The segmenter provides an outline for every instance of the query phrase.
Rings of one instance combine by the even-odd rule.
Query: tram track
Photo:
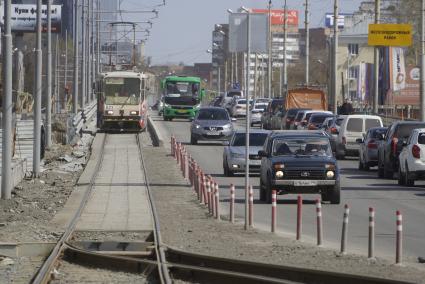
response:
[[[73,217],[64,233],[49,256],[33,279],[32,283],[49,283],[53,277],[53,269],[58,266],[61,259],[92,267],[98,267],[114,271],[122,271],[141,274],[154,282],[171,283],[176,279],[190,283],[237,283],[343,283],[347,284],[354,283],[409,283],[407,282],[356,275],[302,268],[244,261],[199,254],[184,251],[168,246],[162,242],[158,213],[154,202],[143,152],[143,144],[141,140],[141,134],[136,134],[135,139],[137,144],[142,171],[144,176],[151,216],[153,223],[152,233],[144,245],[147,249],[143,251],[124,251],[118,252],[90,250],[72,240],[72,235],[79,217],[87,203],[103,160],[107,136],[103,138],[101,151],[87,190],[77,211]]]

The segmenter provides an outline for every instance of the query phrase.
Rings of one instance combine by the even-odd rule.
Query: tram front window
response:
[[[106,78],[105,83],[105,103],[111,105],[118,104],[122,104],[135,105],[139,104],[140,90],[140,79],[134,78]]]

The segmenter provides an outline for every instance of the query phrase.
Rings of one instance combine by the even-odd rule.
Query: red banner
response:
[[[284,23],[284,10],[282,9],[275,9],[271,10],[271,21],[272,25],[283,25]],[[298,26],[298,11],[296,10],[287,10],[287,17],[286,15],[287,21],[287,25],[290,26]],[[267,14],[269,10],[265,9],[252,9],[250,10],[254,13],[262,13]]]

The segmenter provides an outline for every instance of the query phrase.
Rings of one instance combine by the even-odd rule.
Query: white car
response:
[[[240,98],[236,99],[233,106],[231,110],[231,113],[232,117],[239,117],[246,116],[246,99],[244,98]],[[249,104],[251,104],[253,100],[249,100]]]
[[[399,156],[399,173],[398,184],[401,185],[414,186],[415,180],[421,180],[425,179],[425,128],[418,129],[414,129],[407,142],[403,143],[403,148]]]
[[[267,107],[267,103],[255,103],[252,109],[251,110],[251,119],[250,124],[251,122],[251,127],[255,125],[256,124],[260,124],[261,126],[261,118],[263,113]]]
[[[313,113],[320,113],[331,114],[333,113],[329,111],[317,110],[308,110],[304,112],[300,122],[297,126],[297,130],[303,130],[307,129],[307,125],[310,117]]]

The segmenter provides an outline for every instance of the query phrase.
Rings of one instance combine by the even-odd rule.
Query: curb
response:
[[[164,145],[164,140],[162,136],[162,135],[157,128],[155,123],[150,116],[148,116],[147,121],[147,129],[152,137],[154,146],[159,147],[163,147]]]

